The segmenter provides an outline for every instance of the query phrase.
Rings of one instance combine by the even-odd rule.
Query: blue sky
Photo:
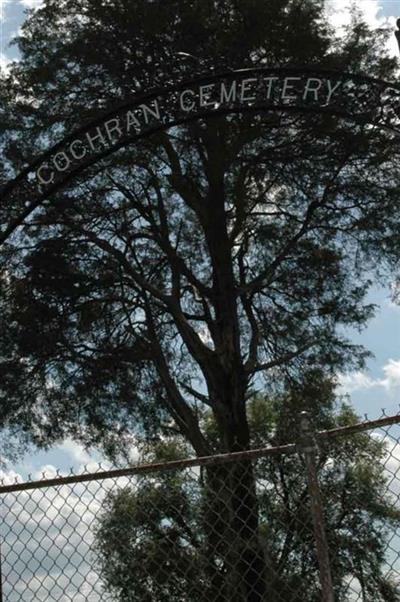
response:
[[[399,410],[400,396],[400,307],[391,301],[389,289],[375,288],[371,291],[369,300],[379,306],[375,317],[363,333],[350,332],[353,341],[363,344],[376,356],[368,362],[368,370],[362,373],[352,373],[341,376],[341,392],[348,393],[359,414],[367,413],[371,418],[379,416],[383,407],[390,413],[395,413]],[[30,472],[37,478],[44,469],[49,473],[56,467],[64,471],[72,467],[76,470],[92,460],[99,460],[98,454],[89,455],[75,443],[69,441],[49,452],[39,452],[28,456],[17,466],[9,466],[12,473],[16,472],[25,477]],[[28,8],[33,8],[39,5],[41,0],[0,0],[0,65],[5,66],[7,62],[18,57],[16,48],[7,46],[11,37],[16,34],[24,19],[24,11]],[[400,17],[400,0],[358,0],[357,7],[362,10],[368,23],[374,27],[385,24],[395,28],[396,17]],[[329,19],[340,31],[340,27],[349,21],[348,0],[330,0],[328,8]],[[394,35],[389,43],[388,49],[391,54],[399,54]]]

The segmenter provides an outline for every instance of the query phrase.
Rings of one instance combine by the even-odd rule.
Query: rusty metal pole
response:
[[[329,555],[329,551],[325,528],[325,523],[316,464],[317,445],[309,417],[307,412],[302,412],[300,425],[301,435],[300,444],[299,448],[305,459],[307,476],[308,488],[310,499],[310,508],[313,522],[315,542],[319,568],[320,582],[322,593],[322,602],[335,602],[334,598]]]
[[[4,597],[3,594],[3,544],[3,538],[1,534],[0,539],[0,602],[3,602]],[[0,505],[2,511],[3,507],[4,499],[2,495],[0,497]],[[3,510],[1,513],[1,520],[2,518],[1,526],[3,526]]]
[[[3,562],[2,553],[2,549],[1,545],[2,541],[0,539],[0,602],[3,602],[3,572],[2,568]]]
[[[3,602],[3,579],[2,568],[2,564],[1,549],[0,552],[0,602]]]

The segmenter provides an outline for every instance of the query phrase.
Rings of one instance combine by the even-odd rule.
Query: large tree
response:
[[[397,267],[399,246],[399,166],[394,138],[374,127],[357,125],[326,115],[280,113],[204,119],[160,133],[93,166],[46,202],[2,249],[0,395],[2,424],[45,446],[67,435],[104,447],[110,453],[121,448],[124,435],[153,436],[172,429],[180,431],[197,455],[246,449],[251,444],[246,401],[256,387],[279,388],[300,381],[304,370],[314,366],[328,373],[362,364],[366,354],[343,336],[343,325],[362,326],[373,313],[364,300],[373,275],[382,275]],[[49,0],[25,22],[18,43],[23,57],[1,81],[4,181],[28,163],[33,156],[105,108],[139,91],[191,77],[194,71],[268,65],[309,65],[393,78],[395,62],[384,55],[384,32],[372,32],[356,18],[343,39],[337,41],[324,19],[322,2],[307,0],[268,1],[260,0],[128,1]],[[258,511],[251,465],[239,462],[234,471],[209,470],[210,483],[216,492],[228,482],[233,527],[242,537],[236,545],[242,552],[236,571],[245,591],[231,593],[247,600],[262,600],[271,569],[258,536]],[[213,413],[219,436],[210,440],[198,417],[205,406]]]
[[[204,468],[144,474],[131,478],[128,484],[114,489],[105,498],[96,528],[95,548],[98,569],[106,589],[120,602],[139,600],[145,602],[227,602],[231,600],[229,586],[232,575],[232,565],[223,550],[223,542],[230,538],[221,533],[227,527],[223,520],[215,520],[226,512],[224,502],[209,489]],[[400,512],[387,486],[392,476],[383,470],[388,450],[382,440],[366,432],[348,437],[341,437],[325,446],[318,463],[330,550],[335,600],[342,602],[359,599],[365,602],[394,602],[400,600],[400,590],[388,568],[386,553],[392,532],[400,526]],[[268,546],[272,563],[277,569],[269,599],[288,602],[318,602],[321,598],[318,582],[317,558],[313,550],[313,527],[310,513],[304,462],[297,456],[281,454],[254,460],[254,473],[257,484],[261,532]],[[354,424],[358,419],[348,405],[336,406],[334,387],[318,373],[309,373],[307,386],[274,398],[255,397],[247,403],[252,446],[279,445],[293,439],[298,428],[296,413],[301,406],[313,410],[315,427],[324,429]],[[142,445],[140,458],[146,462],[175,460],[187,456],[188,450],[182,437],[175,436],[158,443]],[[216,425],[209,410],[203,415],[203,425],[211,439],[217,436]]]

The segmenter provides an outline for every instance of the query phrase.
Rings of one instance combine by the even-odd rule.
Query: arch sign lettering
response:
[[[154,133],[174,126],[214,115],[246,112],[291,111],[326,113],[358,123],[369,124],[385,129],[394,134],[400,134],[400,86],[368,77],[340,72],[302,69],[274,68],[258,68],[233,71],[218,75],[214,74],[138,96],[71,133],[31,163],[16,177],[8,182],[1,191],[0,220],[0,243],[4,242],[40,204],[86,168],[119,149]]]

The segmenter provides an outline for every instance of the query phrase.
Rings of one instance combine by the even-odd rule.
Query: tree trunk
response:
[[[215,127],[208,129],[204,137],[208,160],[205,165],[205,173],[209,186],[208,192],[198,215],[204,231],[212,268],[212,289],[215,318],[211,327],[211,334],[218,359],[210,366],[207,376],[208,393],[218,427],[223,451],[228,452],[249,450],[250,439],[245,402],[247,379],[243,365],[236,285],[232,256],[232,242],[229,238],[225,208],[225,162],[224,141]],[[224,593],[222,598],[214,598],[225,602],[267,602],[267,573],[269,569],[259,532],[259,515],[253,466],[250,461],[241,461],[207,468],[208,481],[206,521],[211,547],[226,569]]]
[[[215,601],[221,602],[270,602],[274,599],[273,594],[268,593],[273,581],[274,570],[267,552],[267,546],[262,543],[259,527],[259,511],[256,490],[256,482],[252,462],[245,460],[213,466],[207,468],[207,490],[205,496],[205,526],[209,541],[210,553],[223,563],[225,572],[223,594],[215,593]],[[246,447],[243,438],[248,428],[246,419],[240,426],[240,432],[231,429],[226,435],[231,441],[232,451],[241,451],[248,448],[248,435]]]

